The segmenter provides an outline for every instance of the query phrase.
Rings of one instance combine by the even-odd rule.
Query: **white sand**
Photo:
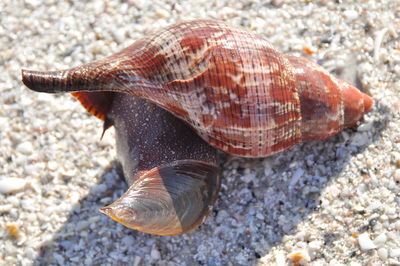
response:
[[[0,265],[54,264],[65,265],[139,265],[151,263],[166,265],[212,265],[287,264],[299,260],[310,265],[365,265],[400,264],[400,83],[400,1],[290,1],[276,0],[259,3],[249,0],[207,0],[185,1],[169,0],[91,1],[85,5],[82,1],[28,0],[0,1],[0,179],[13,192],[0,194]],[[125,228],[99,213],[97,209],[117,199],[127,188],[112,164],[115,157],[113,130],[108,131],[104,139],[100,141],[102,122],[91,116],[69,95],[48,95],[31,92],[20,82],[20,68],[51,70],[75,66],[108,55],[128,45],[148,32],[178,21],[193,18],[218,18],[262,34],[278,49],[287,53],[304,56],[318,62],[328,69],[354,80],[357,72],[361,85],[376,99],[376,104],[357,130],[348,129],[328,141],[303,144],[281,154],[264,159],[246,159],[226,157],[223,164],[223,187],[213,214],[198,230],[179,237],[162,237],[147,235]],[[304,47],[311,49],[312,55],[306,55]]]

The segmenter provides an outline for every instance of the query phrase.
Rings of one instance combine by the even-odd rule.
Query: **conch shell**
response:
[[[291,56],[287,56],[276,50],[262,37],[239,28],[233,27],[223,22],[207,20],[197,20],[174,25],[137,41],[130,46],[106,58],[67,70],[49,72],[23,71],[23,82],[32,90],[49,93],[83,91],[109,91],[122,92],[150,100],[186,122],[207,142],[218,149],[235,155],[247,157],[264,157],[284,150],[302,141],[330,138],[345,127],[353,126],[372,106],[373,100],[348,83],[332,76],[321,67],[307,60]]]

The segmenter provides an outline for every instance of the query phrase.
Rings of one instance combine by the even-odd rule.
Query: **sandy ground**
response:
[[[0,265],[141,265],[146,264],[175,265],[283,265],[297,262],[312,265],[400,265],[400,260],[400,85],[400,1],[250,1],[219,1],[209,0],[187,1],[164,0],[148,1],[71,1],[8,0],[0,2],[0,184]],[[224,177],[219,199],[210,218],[198,229],[185,235],[174,237],[151,236],[125,228],[99,213],[98,208],[110,203],[119,197],[127,188],[115,162],[114,132],[110,129],[100,141],[102,123],[87,113],[70,95],[48,95],[31,92],[20,81],[20,68],[50,70],[71,67],[106,56],[128,45],[145,34],[178,21],[195,18],[221,19],[261,34],[278,49],[286,53],[306,57],[322,65],[330,71],[356,83],[376,100],[376,104],[357,129],[347,129],[329,140],[299,145],[285,152],[263,159],[248,159],[226,156],[221,164]]]

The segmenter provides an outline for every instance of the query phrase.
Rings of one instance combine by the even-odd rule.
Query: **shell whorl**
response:
[[[111,56],[84,66],[80,73],[74,68],[74,76],[68,75],[69,83],[61,88],[65,91],[117,91],[148,99],[162,107],[190,124],[202,138],[216,148],[232,154],[249,157],[264,157],[286,149],[303,140],[328,138],[341,130],[346,126],[351,126],[370,109],[373,101],[370,97],[360,93],[357,89],[325,72],[322,68],[306,60],[284,55],[275,49],[262,37],[222,22],[206,20],[197,20],[178,24],[139,40],[132,45]],[[51,76],[43,74],[37,75],[26,71],[23,75],[24,83],[33,90],[49,92],[60,92],[60,87],[51,88]],[[350,95],[353,100],[349,102],[345,95]],[[75,77],[77,84],[73,84],[74,80],[69,77]],[[91,65],[96,66],[91,73]],[[39,79],[41,84],[34,84]],[[54,72],[55,77],[60,77]]]

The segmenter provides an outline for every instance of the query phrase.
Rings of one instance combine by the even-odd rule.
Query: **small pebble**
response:
[[[278,265],[283,265],[287,264],[284,262],[286,261],[285,254],[284,255],[283,251],[278,250],[275,254],[275,264]]]
[[[380,234],[373,240],[373,242],[374,244],[379,247],[380,246],[381,246],[387,241],[387,237],[385,233],[384,232]]]
[[[134,261],[133,265],[135,266],[139,266],[141,261],[141,257],[137,256],[136,255]]]
[[[400,169],[396,169],[394,173],[394,179],[396,182],[400,182]]]
[[[161,257],[160,253],[156,247],[154,245],[153,248],[151,250],[151,258],[153,262],[159,261]]]
[[[361,249],[362,250],[368,250],[376,248],[376,246],[370,238],[368,233],[367,232],[361,233],[363,234],[358,235],[358,242]]]
[[[399,257],[400,255],[400,248],[394,248],[396,249],[391,249],[390,252],[390,257]]]
[[[64,265],[65,261],[64,257],[61,255],[57,253],[55,253],[54,252],[53,257],[57,262],[58,265]]]
[[[101,216],[94,216],[90,218],[89,217],[88,221],[90,224],[98,222],[101,218],[99,217]]]
[[[388,250],[385,248],[379,248],[377,251],[378,255],[382,260],[386,260],[388,257]]]
[[[294,263],[299,263],[297,264],[303,265],[309,262],[310,261],[310,257],[307,250],[298,250],[300,251],[295,251],[289,254],[288,256],[289,260],[290,260]]]
[[[293,188],[297,183],[303,175],[306,172],[301,168],[297,168],[295,172],[293,173],[292,178],[289,184],[289,189],[293,189]]]
[[[13,239],[18,239],[20,237],[21,233],[19,226],[15,224],[6,224],[5,227],[7,230],[9,237]]]
[[[254,177],[254,174],[250,173],[248,174],[246,174],[241,177],[241,180],[246,183],[251,183],[249,182],[253,181]]]
[[[119,29],[118,29],[113,32],[113,34],[114,38],[117,43],[123,43],[125,41],[126,35],[126,30],[123,28]]]
[[[365,146],[369,139],[367,134],[365,133],[356,133],[352,139],[352,144],[355,146],[360,147]]]
[[[89,221],[85,220],[81,220],[83,221],[79,221],[76,225],[75,230],[77,231],[81,231],[86,229],[89,225],[90,224]]]
[[[16,148],[17,151],[22,153],[26,155],[30,155],[33,151],[33,146],[31,142],[23,142],[19,144]]]
[[[84,262],[85,265],[92,265],[93,263],[93,261],[91,257],[86,257],[85,261]]]
[[[105,192],[107,190],[107,186],[104,184],[100,184],[98,185],[93,188],[92,189],[92,193],[96,194],[100,194]]]
[[[217,218],[216,216],[216,221],[217,223],[221,223],[227,218],[230,216],[228,212],[224,210],[220,210],[218,213]]]
[[[23,190],[27,182],[26,180],[18,178],[5,178],[0,180],[0,193],[6,194],[9,193],[17,192]]]
[[[281,7],[283,5],[284,1],[285,0],[272,0],[271,3],[274,7]]]
[[[49,161],[51,162],[48,162],[47,166],[49,170],[53,171],[57,170],[59,166],[57,162],[53,161]]]
[[[170,15],[168,11],[165,9],[160,8],[156,10],[156,13],[159,18],[165,18],[169,16]]]
[[[37,255],[38,255],[33,248],[27,248],[27,249],[24,254],[27,257],[32,260],[34,260]]]
[[[396,222],[394,226],[395,230],[400,231],[400,220],[396,221]]]
[[[314,241],[313,241],[308,244],[308,248],[313,251],[319,250],[323,245],[324,244],[320,241],[316,240]]]
[[[344,12],[344,16],[345,16],[348,22],[350,22],[358,18],[358,16],[359,16],[357,11],[353,10],[345,10]]]
[[[257,211],[256,217],[260,220],[264,220],[265,216],[264,218],[264,215],[258,212]]]
[[[8,212],[13,208],[13,205],[11,204],[6,204],[4,205],[0,205],[0,214]]]
[[[357,127],[357,131],[359,132],[370,131],[373,127],[373,122],[371,121],[369,122],[365,121],[364,123]]]
[[[380,201],[374,200],[376,201],[372,201],[370,205],[369,203],[368,209],[369,211],[373,211],[381,207],[381,205]]]
[[[391,258],[390,258],[387,260],[389,266],[390,265],[396,265],[396,266],[400,265],[400,260],[395,259]]]

